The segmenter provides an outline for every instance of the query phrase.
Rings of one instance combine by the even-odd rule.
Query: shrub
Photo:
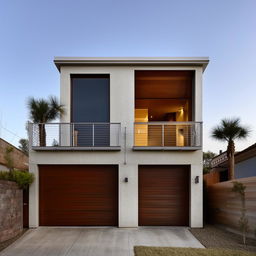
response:
[[[245,193],[246,187],[243,183],[234,181],[233,184],[233,186],[232,191],[239,194],[240,195],[241,205],[241,216],[239,220],[239,227],[243,235],[243,240],[244,246],[246,243],[246,234],[249,230],[249,226],[248,219],[246,216],[246,212],[245,197]]]
[[[20,189],[26,189],[30,186],[29,185],[33,183],[34,179],[34,174],[27,172],[28,171],[13,170],[12,172],[6,171],[0,171],[0,180],[7,180],[16,182]]]
[[[9,171],[0,171],[0,180],[10,180],[10,175]]]

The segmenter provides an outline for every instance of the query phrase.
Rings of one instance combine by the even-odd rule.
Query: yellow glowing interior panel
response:
[[[135,146],[147,146],[148,144],[148,125],[146,124],[135,124],[135,135],[134,133],[135,139]],[[148,109],[135,109],[135,122],[148,122]]]

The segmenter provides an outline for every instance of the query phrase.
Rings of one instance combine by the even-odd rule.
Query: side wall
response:
[[[19,234],[23,229],[23,201],[22,190],[20,190],[15,182],[0,180],[0,242],[2,242],[12,238]]]
[[[190,204],[190,227],[202,227],[202,151],[160,151],[143,151],[137,152],[132,150],[133,145],[134,101],[134,70],[196,70],[195,101],[195,121],[202,121],[202,68],[198,67],[140,67],[115,66],[99,67],[100,66],[90,67],[82,66],[80,67],[61,67],[61,88],[60,92],[61,103],[66,107],[66,113],[61,119],[62,122],[70,122],[70,101],[71,97],[70,92],[70,74],[82,74],[87,73],[106,74],[110,74],[110,122],[121,122],[122,127],[121,148],[121,152],[80,152],[30,152],[30,172],[34,173],[36,177],[34,184],[30,188],[30,227],[38,227],[38,164],[119,164],[119,227],[138,227],[138,165],[141,164],[191,165]],[[199,184],[194,184],[195,176],[199,176]],[[126,148],[124,148],[125,132],[126,127]],[[125,177],[129,178],[128,184],[123,181]]]
[[[256,167],[255,169],[256,163],[256,156],[254,157],[253,157],[243,161],[236,164],[235,165],[235,178],[239,178],[250,177],[256,176]]]
[[[20,150],[4,140],[0,138],[0,165],[1,163],[4,167],[6,162],[4,156],[6,149],[6,148],[11,147],[13,148],[13,151],[11,153],[12,158],[13,158],[15,168],[23,170],[27,170],[28,168],[28,156],[27,156]],[[0,170],[4,170],[5,169],[0,169]]]

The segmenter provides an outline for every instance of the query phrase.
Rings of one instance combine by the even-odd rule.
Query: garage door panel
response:
[[[183,202],[171,201],[144,201],[143,205],[144,206],[140,208],[143,209],[152,209],[156,208],[156,210],[160,208],[167,208],[169,211],[169,207],[183,207],[184,205],[184,203]],[[172,209],[172,211],[175,211],[175,209]],[[179,209],[178,209],[179,211],[181,210]]]
[[[189,166],[168,166],[164,165],[160,166],[152,166],[139,166],[139,225],[146,225],[150,226],[155,225],[177,225],[186,226],[188,225],[189,209]]]
[[[73,225],[93,225],[116,226],[118,221],[118,167],[114,166],[76,165],[77,166],[65,165],[41,165],[39,168],[39,175],[40,225],[45,225],[49,226],[54,225],[66,226]]]

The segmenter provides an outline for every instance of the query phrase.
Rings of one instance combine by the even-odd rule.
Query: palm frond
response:
[[[223,132],[223,127],[221,126],[217,126],[213,128],[211,133],[211,137],[218,140],[223,141],[227,141],[227,139],[224,133]]]
[[[251,131],[249,127],[240,127],[240,130],[236,137],[238,139],[245,139],[249,136]]]
[[[50,110],[48,114],[48,118],[50,122],[51,121],[57,118],[62,114],[64,114],[64,106],[60,104],[59,103],[58,99],[54,96],[50,96],[49,98],[49,102]]]
[[[220,125],[213,128],[211,135],[214,139],[225,141],[223,140],[229,141],[233,141],[236,139],[242,139],[246,138],[249,134],[250,130],[246,127],[243,126],[239,123],[241,123],[240,118],[226,118],[221,120],[221,124]]]
[[[29,111],[29,115],[31,120],[36,123],[44,123],[49,122],[57,118],[60,114],[64,113],[64,109],[63,106],[58,104],[58,101],[56,97],[49,97],[49,100],[41,99],[29,98],[27,103]]]

